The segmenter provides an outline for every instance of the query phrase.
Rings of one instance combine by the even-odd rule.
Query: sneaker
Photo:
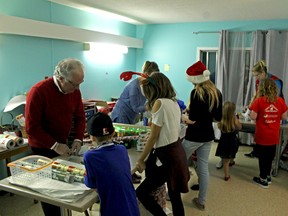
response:
[[[252,152],[245,154],[243,154],[247,157],[251,158],[255,158],[254,153],[253,155],[253,150]]]
[[[204,211],[205,209],[205,205],[204,204],[200,204],[198,200],[198,198],[194,198],[192,201],[192,202],[195,206],[197,208],[200,210]]]
[[[198,191],[199,189],[199,184],[195,184],[193,185],[192,185],[190,189],[194,191]]]
[[[272,180],[271,176],[267,176],[267,182],[269,186],[272,182]]]
[[[261,187],[267,189],[269,187],[268,184],[267,180],[262,179],[259,177],[255,177],[254,176],[253,181]]]
[[[223,167],[223,163],[222,158],[216,165],[217,170],[218,169],[221,169]]]

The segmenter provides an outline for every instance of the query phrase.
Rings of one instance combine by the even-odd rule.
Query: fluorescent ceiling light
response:
[[[92,52],[94,52],[106,54],[114,53],[127,54],[128,52],[128,48],[126,46],[114,44],[104,43],[84,43],[84,50],[88,50]]]

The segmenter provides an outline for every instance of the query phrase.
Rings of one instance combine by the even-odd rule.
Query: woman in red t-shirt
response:
[[[276,149],[276,145],[279,144],[280,120],[287,120],[287,106],[282,98],[278,96],[278,90],[276,84],[273,80],[269,79],[263,79],[260,84],[257,93],[257,97],[250,106],[251,114],[250,112],[250,117],[252,120],[256,120],[255,137],[256,148],[255,152],[259,162],[260,176],[258,177],[254,177],[253,181],[259,185],[264,188],[268,188],[268,185],[271,184],[271,178],[270,174],[273,160],[275,156]]]

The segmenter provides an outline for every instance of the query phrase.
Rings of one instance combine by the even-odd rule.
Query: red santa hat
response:
[[[210,72],[206,67],[201,61],[198,61],[187,69],[186,72],[187,76],[187,80],[195,84],[197,84],[202,83],[210,79]]]

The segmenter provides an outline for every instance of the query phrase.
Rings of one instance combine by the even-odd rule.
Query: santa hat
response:
[[[187,76],[187,80],[195,84],[203,83],[204,82],[210,79],[210,72],[206,67],[201,61],[199,61],[197,62],[191,66],[186,70]]]

